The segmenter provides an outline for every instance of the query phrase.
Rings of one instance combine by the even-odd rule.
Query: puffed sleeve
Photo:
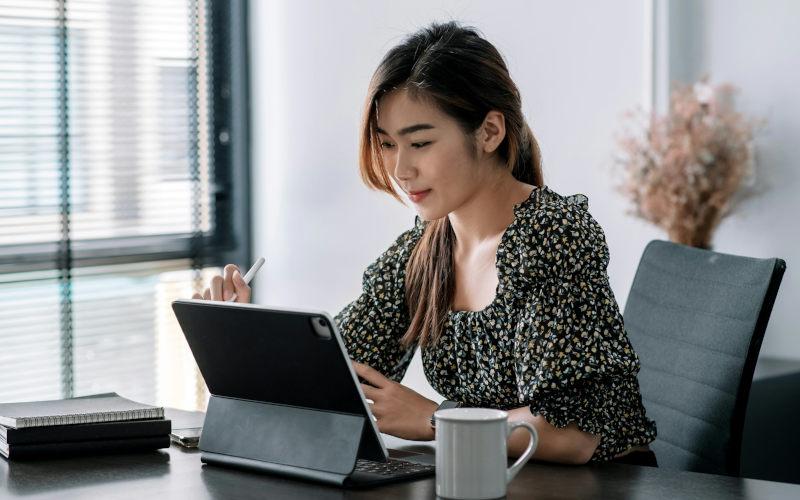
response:
[[[541,415],[555,427],[564,427],[574,422],[581,430],[601,436],[601,443],[592,460],[607,460],[633,443],[647,444],[654,436],[654,424],[646,419],[636,378],[640,363],[626,336],[621,315],[608,281],[607,270],[609,255],[603,231],[589,213],[586,197],[571,197],[544,204],[533,214],[526,245],[522,245],[516,279],[521,307],[520,319],[516,326],[514,349],[516,377],[520,401],[529,406],[533,414]]]
[[[412,251],[422,234],[423,225],[417,217],[415,227],[403,233],[376,261],[369,265],[363,275],[362,292],[357,298],[346,306],[334,318],[341,333],[348,352],[352,359],[370,366],[398,383],[405,374],[415,350],[415,346],[405,348],[400,344],[400,340],[407,330],[410,322],[405,297],[405,268]]]

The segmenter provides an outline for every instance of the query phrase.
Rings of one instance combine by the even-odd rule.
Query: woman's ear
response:
[[[503,114],[498,111],[492,110],[487,113],[478,135],[478,142],[479,150],[486,154],[491,154],[497,149],[504,139],[506,134],[505,125],[505,119]]]

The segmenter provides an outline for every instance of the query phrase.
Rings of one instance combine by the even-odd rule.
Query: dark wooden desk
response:
[[[137,454],[100,456],[28,462],[10,462],[0,459],[0,498],[37,499],[65,499],[86,498],[94,500],[107,499],[303,499],[379,498],[383,500],[435,497],[435,478],[359,491],[339,489],[327,486],[236,470],[202,465],[199,451],[185,451],[174,446],[168,450]],[[508,498],[553,499],[624,498],[673,499],[682,498],[735,499],[800,498],[800,485],[727,477],[616,464],[578,467],[533,463],[525,467],[510,485]],[[196,425],[191,419],[202,418],[202,414],[168,412],[176,427]],[[387,437],[389,447],[416,449],[433,448]]]

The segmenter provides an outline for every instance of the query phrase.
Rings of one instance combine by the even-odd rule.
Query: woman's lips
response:
[[[420,191],[412,191],[408,192],[409,199],[414,203],[418,203],[422,201],[428,194],[431,190],[429,188],[428,190]]]

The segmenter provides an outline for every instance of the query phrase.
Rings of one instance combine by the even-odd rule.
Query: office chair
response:
[[[786,265],[782,259],[758,259],[724,254],[663,241],[652,241],[647,245],[638,267],[624,311],[624,322],[631,342],[640,359],[639,381],[643,400],[648,416],[656,421],[659,436],[651,445],[660,467],[739,476],[740,454],[746,409],[753,373],[769,318]]]

